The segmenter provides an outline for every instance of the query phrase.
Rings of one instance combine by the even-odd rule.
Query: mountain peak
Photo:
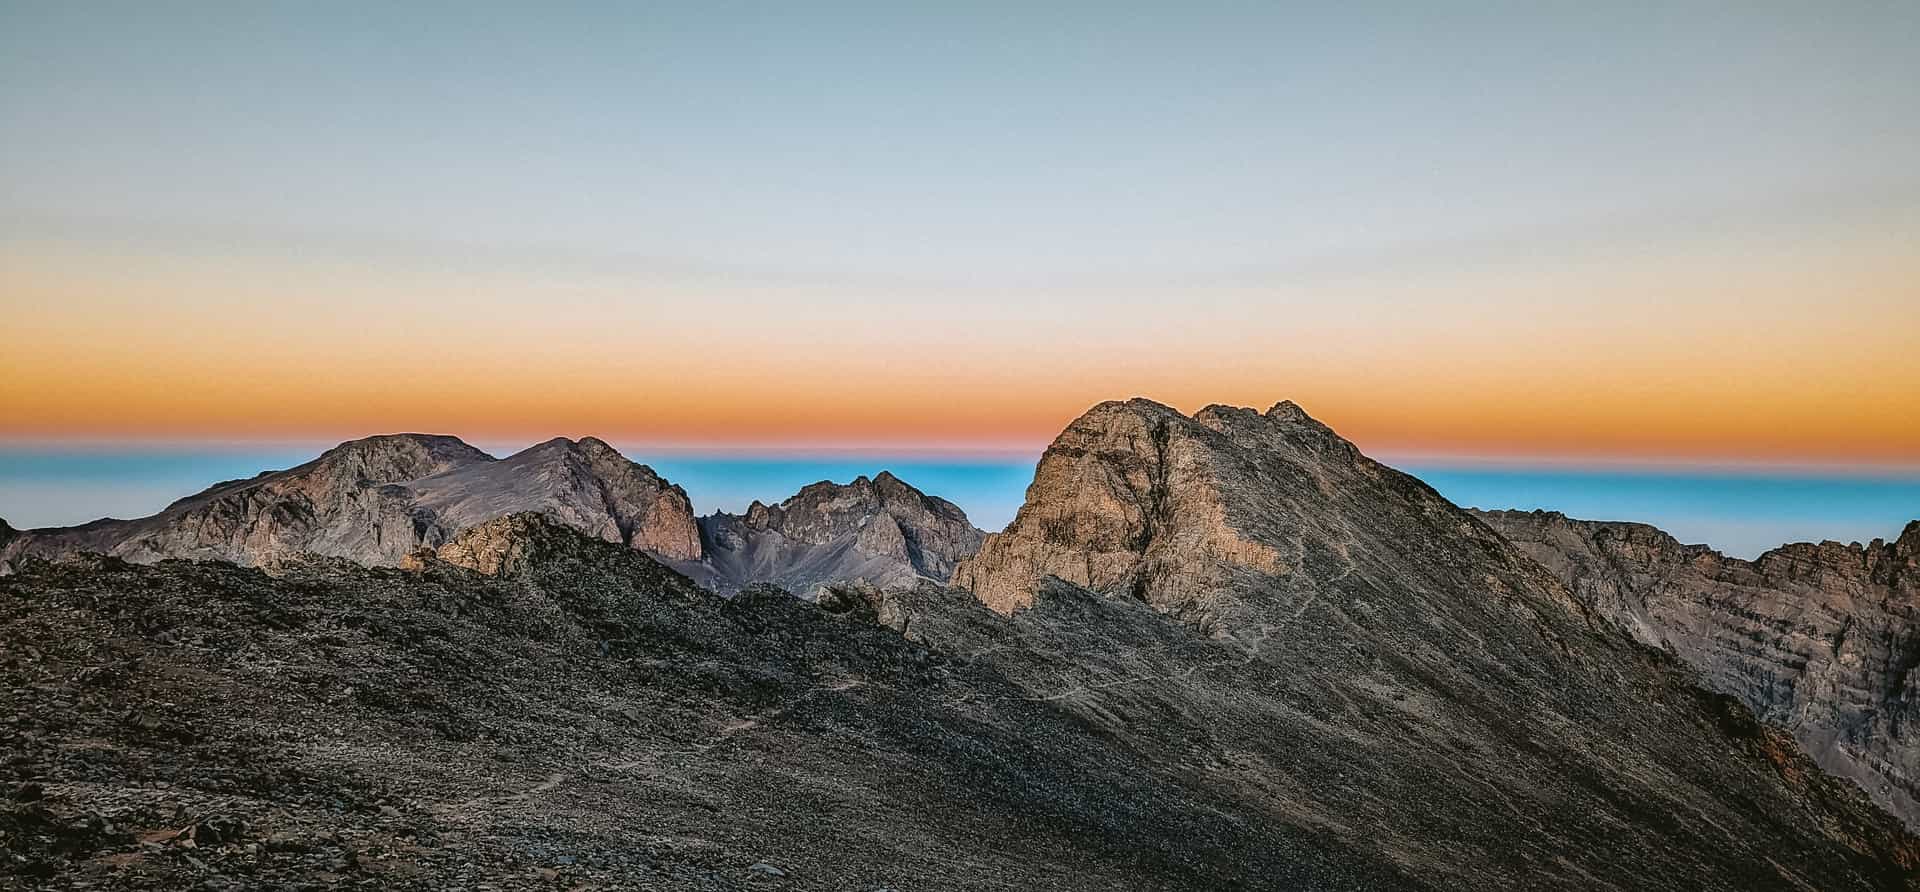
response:
[[[594,537],[677,560],[699,560],[700,544],[691,504],[683,490],[620,455],[602,440],[555,438],[499,460],[451,436],[405,433],[380,435],[344,442],[301,466],[217,485],[178,501],[153,517],[38,531],[6,547],[50,556],[80,550],[98,551],[138,562],[174,557],[225,560],[244,565],[266,565],[306,552],[371,564],[394,565],[416,548],[441,545],[461,529],[511,513],[534,510]]]
[[[1265,414],[1276,419],[1290,421],[1312,420],[1302,407],[1290,400],[1281,400],[1269,408]]]
[[[1100,403],[1067,427],[1042,456],[1025,503],[1005,532],[988,536],[980,552],[957,568],[955,580],[1002,613],[1028,605],[1049,575],[1103,593],[1136,597],[1164,610],[1197,611],[1216,620],[1236,608],[1223,594],[1248,574],[1271,577],[1298,572],[1304,563],[1319,567],[1344,565],[1356,531],[1372,525],[1384,551],[1397,531],[1429,536],[1428,525],[1467,526],[1472,522],[1424,485],[1366,459],[1349,443],[1284,401],[1264,415],[1252,409],[1214,404],[1189,417],[1148,399]],[[1205,605],[1195,602],[1195,592],[1207,592]]]
[[[734,588],[755,582],[770,582],[804,593],[825,583],[861,579],[876,585],[909,584],[921,578],[944,582],[950,579],[955,562],[977,550],[984,533],[973,527],[962,510],[948,501],[929,496],[884,469],[871,478],[861,474],[845,485],[826,480],[809,484],[774,507],[755,501],[742,517],[715,513],[700,521],[708,560],[725,588]]]
[[[280,474],[295,475],[303,471],[341,465],[350,465],[372,482],[397,482],[430,475],[466,465],[496,461],[494,457],[453,436],[411,433],[376,435],[343,442],[324,452],[312,462]]]
[[[557,453],[582,456],[591,458],[618,457],[624,458],[618,451],[603,440],[593,436],[585,436],[575,440],[564,436],[557,436],[528,448],[522,453]]]

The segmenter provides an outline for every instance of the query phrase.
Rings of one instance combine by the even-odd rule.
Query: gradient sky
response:
[[[1117,3],[606,4],[0,3],[0,441],[326,441],[392,430],[446,431],[479,441],[593,433],[639,448],[1038,450],[1065,422],[1099,399],[1143,394],[1185,408],[1294,399],[1374,453],[1920,468],[1920,3],[1439,4]]]

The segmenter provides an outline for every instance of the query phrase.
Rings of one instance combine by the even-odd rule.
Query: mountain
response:
[[[513,511],[542,511],[595,537],[655,553],[669,560],[699,560],[698,530],[686,494],[644,466],[632,464],[599,439],[553,440],[499,460],[452,437],[400,433],[346,442],[299,467],[220,484],[178,501],[152,517],[128,521],[107,519],[69,528],[28,530],[0,547],[0,564],[19,556],[94,551],[140,563],[175,558],[224,560],[245,566],[269,565],[310,553],[390,566],[418,547],[438,545],[463,527]]]
[[[845,486],[824,481],[807,486],[774,507],[755,501],[744,515],[717,513],[699,519],[705,561],[719,590],[734,591],[753,583],[771,583],[804,595],[829,582],[857,580],[880,586],[910,585],[919,579],[947,582],[957,561],[978,551],[984,533],[971,525],[963,511],[947,500],[926,495],[884,470],[871,479],[861,476]]]
[[[886,471],[844,485],[816,482],[774,507],[755,502],[746,514],[695,517],[686,492],[595,438],[555,438],[500,460],[449,436],[402,434],[351,440],[298,467],[216,485],[150,517],[131,521],[106,519],[74,527],[15,531],[0,522],[0,571],[20,555],[50,557],[89,550],[144,564],[168,558],[218,559],[246,566],[274,566],[310,553],[375,565],[395,565],[416,548],[438,546],[462,529],[514,512],[537,511],[591,536],[647,552],[709,587],[729,593],[767,581],[805,595],[828,581],[862,581],[883,585],[907,585],[918,579],[949,580],[956,561],[977,551],[983,535],[953,503],[923,493]]]
[[[1920,829],[1920,677],[1913,672],[1920,659],[1920,523],[1910,523],[1895,541],[1845,545],[1836,542],[1789,544],[1750,561],[1730,558],[1705,546],[1682,544],[1666,533],[1645,524],[1575,520],[1552,512],[1494,511],[1477,515],[1560,578],[1586,607],[1648,645],[1664,649],[1696,669],[1709,687],[1741,699],[1762,720],[1790,730],[1823,769],[1855,781],[1878,803]]]
[[[816,605],[761,586],[724,599],[640,553],[528,512],[489,520],[391,570],[318,557],[289,561],[276,576],[221,563],[27,560],[0,584],[0,734],[9,799],[0,810],[0,873],[32,888],[517,887],[1102,890],[1566,888],[1653,889],[1912,889],[1915,843],[1867,802],[1760,729],[1738,704],[1688,686],[1679,671],[1622,642],[1596,676],[1562,658],[1539,673],[1576,669],[1564,686],[1619,685],[1573,697],[1641,711],[1630,735],[1533,699],[1538,680],[1517,684],[1505,705],[1447,699],[1448,690],[1400,690],[1346,639],[1275,630],[1258,649],[1200,633],[1140,603],[1049,580],[1011,617],[925,580],[910,588],[832,586]]]
[[[383,568],[318,556],[288,557],[270,574],[224,564],[23,557],[0,589],[0,777],[13,791],[0,813],[0,863],[37,887],[279,887],[339,883],[416,888],[551,885],[635,888],[960,889],[1920,889],[1920,842],[1851,783],[1821,771],[1788,732],[1762,723],[1740,699],[1702,687],[1695,669],[1629,636],[1515,544],[1415,479],[1376,463],[1290,402],[1263,412],[1215,405],[1192,415],[1139,399],[1097,405],[1048,448],[1016,521],[954,566],[953,583],[827,583],[810,602],[761,584],[722,597],[631,546],[540,510],[486,519]],[[779,511],[779,535],[845,537],[848,518],[878,516],[865,497],[828,488]],[[399,486],[435,517],[460,503]]]
[[[1027,654],[1059,654],[1032,669],[1033,684],[1095,726],[1173,764],[1238,780],[1271,816],[1366,835],[1375,851],[1448,888],[1481,885],[1567,888],[1650,884],[1621,874],[1650,869],[1677,889],[1726,883],[1736,863],[1751,887],[1835,886],[1836,880],[1780,862],[1775,845],[1800,846],[1775,820],[1795,825],[1842,798],[1870,810],[1864,798],[1823,775],[1817,795],[1781,791],[1776,783],[1813,783],[1791,738],[1755,724],[1744,706],[1697,688],[1690,670],[1605,624],[1558,580],[1492,530],[1413,478],[1376,463],[1290,402],[1264,412],[1213,405],[1190,417],[1146,400],[1102,403],[1068,426],[1043,455],[1027,499],[1012,524],[959,566],[954,578],[996,612],[1059,631],[1019,635],[1017,651],[966,643],[1009,663]],[[1127,634],[1117,622],[1028,620],[1033,612],[1129,617]],[[950,633],[922,618],[908,629],[932,642]],[[1694,860],[1708,851],[1731,859],[1720,867]]]

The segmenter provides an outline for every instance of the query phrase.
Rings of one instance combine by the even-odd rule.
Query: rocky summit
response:
[[[683,561],[699,559],[698,533],[688,496],[644,466],[628,461],[599,439],[552,440],[499,460],[452,437],[400,433],[346,442],[299,467],[220,484],[180,500],[154,516],[130,521],[106,519],[75,527],[24,531],[0,548],[0,565],[23,555],[55,556],[89,550],[143,563],[168,558],[213,559],[248,566],[268,566],[310,553],[369,564],[392,565],[417,548],[438,545],[465,527],[512,511],[541,511],[592,536]]]
[[[1415,479],[1378,464],[1289,402],[1265,411],[1213,406],[1191,416],[1137,399],[1099,405],[1072,424],[1044,455],[1019,516],[941,583],[924,553],[910,581],[826,582],[810,601],[763,583],[726,595],[702,587],[645,552],[536,510],[489,518],[383,568],[323,557],[287,558],[271,574],[227,563],[24,557],[0,583],[0,733],[11,800],[0,813],[4,868],[19,886],[778,889],[1858,889],[1920,889],[1920,842],[1849,780],[1822,771],[1794,738],[1668,652],[1636,639],[1534,557]],[[868,496],[825,488],[754,514],[761,529],[841,541]]]
[[[1555,512],[1480,512],[1478,516],[1556,574],[1588,609],[1641,642],[1665,650],[1694,668],[1709,687],[1741,699],[1762,720],[1790,730],[1823,769],[1858,782],[1875,800],[1914,827],[1920,827],[1920,734],[1915,728],[1920,701],[1920,615],[1920,520],[1910,524],[1893,542],[1790,544],[1749,561],[1731,558],[1705,546],[1687,545],[1645,524],[1573,520]]]
[[[755,500],[744,515],[717,513],[699,519],[705,560],[720,591],[733,591],[756,582],[772,583],[804,595],[832,582],[859,582],[881,586],[910,585],[919,579],[948,582],[958,560],[976,553],[984,536],[955,504],[921,492],[885,470],[871,479],[861,475],[845,486],[822,480],[772,507]]]
[[[919,579],[949,581],[957,560],[977,552],[983,535],[952,502],[925,494],[886,471],[843,485],[819,481],[773,507],[756,501],[744,515],[717,513],[697,518],[685,491],[596,438],[550,440],[500,460],[449,436],[399,434],[349,441],[298,467],[222,484],[181,500],[152,517],[129,521],[106,519],[74,527],[15,531],[0,520],[0,574],[25,554],[44,558],[92,551],[143,564],[169,558],[210,559],[270,568],[311,553],[376,566],[394,566],[416,549],[438,547],[460,530],[510,513],[534,511],[591,536],[646,552],[710,588],[729,593],[765,581],[807,595],[830,581],[903,586]]]

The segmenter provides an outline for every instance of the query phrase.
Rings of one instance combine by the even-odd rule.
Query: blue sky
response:
[[[1920,468],[1920,327],[1895,325],[1920,297],[1920,3],[1697,1],[1675,3],[827,2],[318,3],[185,1],[0,4],[0,442],[336,440],[380,430],[447,430],[508,439],[587,431],[628,444],[767,448],[1037,448],[1089,404],[1138,394],[1181,408],[1294,400],[1369,449],[1591,457],[1803,460]],[[1780,405],[1819,406],[1820,423],[1778,423]]]

